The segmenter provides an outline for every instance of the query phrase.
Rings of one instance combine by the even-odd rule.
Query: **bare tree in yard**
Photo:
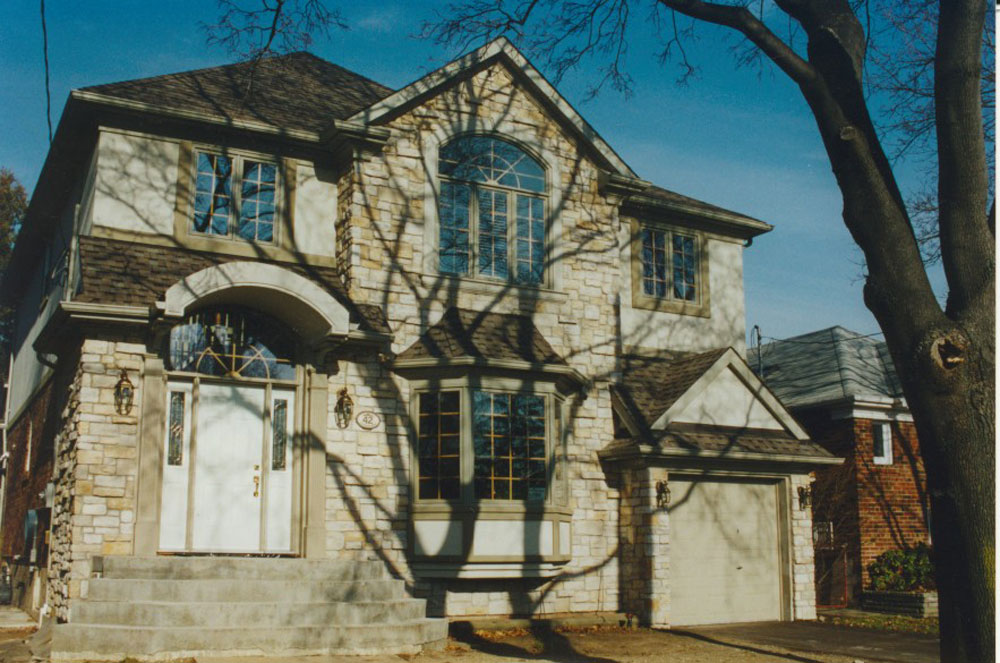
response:
[[[928,30],[935,47],[926,64],[932,87],[926,99],[932,110],[925,128],[933,131],[936,201],[932,208],[939,234],[940,257],[948,285],[947,303],[940,306],[930,285],[912,220],[866,100],[864,74],[873,23],[889,9],[905,9],[911,3],[870,0],[774,0],[774,7],[764,1],[640,0],[470,0],[449,6],[426,32],[440,42],[468,46],[505,33],[559,74],[591,55],[606,58],[601,83],[627,89],[631,81],[623,66],[629,13],[640,5],[662,14],[664,55],[677,54],[686,74],[692,70],[683,49],[685,32],[702,22],[727,29],[748,42],[740,59],[768,59],[797,84],[813,115],[843,197],[843,219],[864,255],[867,267],[864,297],[884,333],[918,429],[932,503],[932,523],[940,601],[942,661],[994,661],[994,594],[995,242],[981,96],[982,46],[988,9],[984,0],[946,0],[921,6],[934,11]],[[891,23],[880,23],[885,32],[873,36],[906,41],[916,37],[892,32]]]
[[[309,48],[317,36],[328,37],[331,28],[346,29],[347,25],[339,11],[329,9],[322,0],[217,0],[220,14],[216,23],[202,26],[206,33],[208,44],[221,46],[241,60],[252,62],[246,88],[248,97],[251,92],[256,64],[261,58]]]

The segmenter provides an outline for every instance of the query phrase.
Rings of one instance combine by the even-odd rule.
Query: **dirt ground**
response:
[[[855,663],[856,659],[851,657],[790,651],[782,648],[744,643],[727,639],[723,642],[699,636],[644,629],[626,629],[602,627],[534,631],[518,630],[499,632],[458,632],[442,648],[412,656],[313,656],[294,659],[281,658],[284,663],[380,663],[408,661],[415,663],[491,663],[529,661],[540,663],[644,663],[658,661],[673,663]],[[0,662],[5,663],[30,663],[31,657],[24,640],[31,631],[0,632]],[[197,663],[272,663],[277,659],[242,658],[200,658]]]

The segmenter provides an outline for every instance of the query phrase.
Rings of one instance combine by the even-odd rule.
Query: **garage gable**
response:
[[[756,430],[771,430],[785,432],[800,440],[805,440],[809,437],[764,384],[750,369],[740,355],[730,347],[720,355],[656,420],[650,427],[654,430],[662,430],[673,424],[692,424]]]

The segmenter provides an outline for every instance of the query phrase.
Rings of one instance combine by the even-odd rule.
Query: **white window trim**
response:
[[[188,201],[188,217],[186,221],[186,234],[191,237],[213,240],[231,241],[274,246],[282,245],[280,234],[284,212],[284,203],[282,193],[282,165],[280,160],[272,156],[240,150],[221,149],[217,147],[194,145],[191,151],[191,162],[189,170],[190,183]],[[198,231],[194,229],[195,203],[197,193],[198,159],[200,153],[228,158],[232,161],[231,184],[231,202],[228,217],[227,233],[223,235]],[[273,165],[275,169],[274,216],[271,240],[247,239],[239,236],[238,231],[239,217],[242,204],[242,187],[244,164],[246,160]]]
[[[877,465],[893,465],[893,449],[891,425],[888,423],[872,423],[873,462]],[[876,431],[880,431],[882,437],[883,451],[883,455],[878,455],[874,454],[874,448]]]

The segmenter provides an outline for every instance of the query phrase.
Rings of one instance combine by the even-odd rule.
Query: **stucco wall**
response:
[[[676,349],[688,351],[703,351],[715,348],[731,346],[741,353],[745,353],[745,306],[743,280],[742,244],[737,241],[707,236],[706,243],[708,262],[710,317],[700,317],[633,307],[632,290],[640,286],[632,283],[631,250],[626,240],[622,242],[622,272],[624,280],[621,298],[622,311],[621,318],[623,341],[627,347]],[[625,223],[625,236],[627,240],[629,224]]]
[[[122,230],[174,237],[174,204],[177,187],[179,145],[175,142],[155,139],[140,135],[121,133],[105,129],[101,131],[98,144],[97,174],[92,215],[93,225]]]

